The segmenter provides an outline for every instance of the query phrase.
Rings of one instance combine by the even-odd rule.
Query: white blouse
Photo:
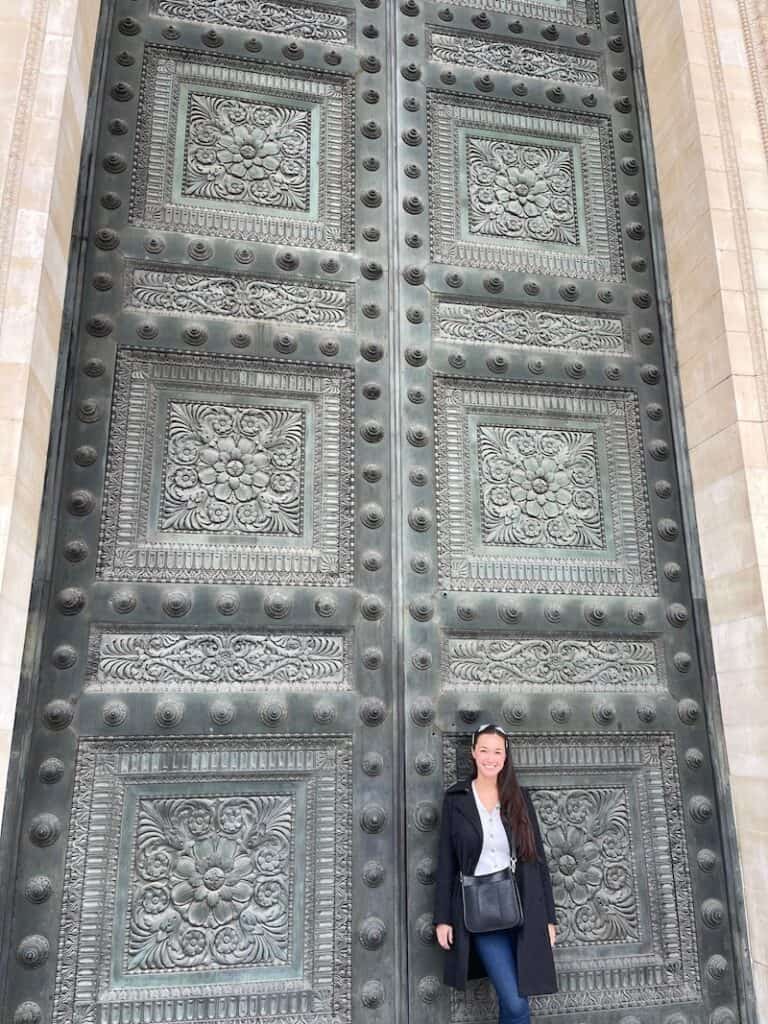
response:
[[[475,875],[489,874],[510,866],[510,849],[508,837],[501,816],[499,802],[489,812],[480,799],[477,792],[473,781],[471,785],[481,822],[483,835],[483,843],[481,853],[475,869]]]

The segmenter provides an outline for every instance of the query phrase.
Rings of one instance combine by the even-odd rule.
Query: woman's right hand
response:
[[[449,950],[453,943],[453,926],[446,924],[438,924],[436,928],[436,935],[439,945],[445,950]]]

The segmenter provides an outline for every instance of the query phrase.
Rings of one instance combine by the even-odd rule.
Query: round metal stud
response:
[[[42,904],[48,900],[52,891],[52,884],[50,879],[44,875],[38,875],[30,878],[25,885],[24,892],[25,897],[30,903],[37,904]]]
[[[55,668],[62,670],[66,670],[74,666],[77,662],[78,658],[77,651],[72,645],[66,644],[61,644],[54,649],[51,656],[51,661]]]
[[[260,719],[265,726],[275,727],[284,722],[287,717],[287,707],[281,700],[271,700],[264,703],[260,709],[259,715]]]
[[[704,848],[699,850],[696,857],[698,866],[700,870],[706,873],[711,872],[717,864],[718,860],[716,853],[710,849]]]
[[[60,731],[66,729],[71,723],[74,717],[74,708],[71,702],[63,699],[56,699],[47,703],[42,710],[42,717],[47,728],[53,731]]]
[[[264,609],[266,614],[270,617],[276,619],[281,619],[287,617],[290,613],[292,609],[292,601],[287,595],[280,593],[272,593],[267,596],[264,601]]]
[[[363,650],[361,657],[364,667],[370,670],[378,670],[383,665],[383,651],[378,647],[368,647]]]
[[[386,926],[384,922],[381,918],[374,916],[369,916],[362,921],[359,931],[359,939],[362,946],[369,950],[374,950],[380,948],[383,944],[385,940],[387,932]]]
[[[238,595],[233,592],[225,592],[218,595],[216,599],[216,608],[219,613],[224,616],[231,616],[238,612],[240,605],[240,601]]]
[[[128,707],[123,701],[117,700],[106,702],[102,710],[102,717],[105,724],[111,728],[117,728],[124,724],[128,717]]]
[[[52,757],[44,760],[40,765],[38,769],[38,776],[43,784],[50,785],[57,783],[63,777],[64,769],[64,763],[58,758]]]
[[[365,885],[372,889],[382,884],[385,874],[384,866],[380,862],[373,860],[369,860],[364,865],[362,871],[362,879]]]
[[[28,831],[30,842],[37,847],[46,848],[56,844],[61,834],[61,824],[57,816],[51,813],[41,813],[32,818]]]
[[[564,724],[568,722],[571,716],[571,707],[564,701],[555,701],[550,706],[550,715],[553,721],[559,724]]]
[[[24,1001],[16,1007],[13,1017],[13,1024],[42,1024],[42,1011],[39,1005],[32,1001]]]
[[[369,980],[364,983],[360,991],[360,999],[363,1006],[368,1009],[374,1009],[379,1007],[384,1001],[385,995],[384,988],[380,981],[376,980]]]
[[[424,832],[432,831],[436,828],[439,821],[439,813],[435,804],[429,801],[419,801],[416,805],[413,812],[413,822],[415,826],[419,831]]]
[[[382,756],[376,752],[370,752],[364,755],[361,763],[364,773],[370,777],[377,777],[383,772],[384,764]]]
[[[33,934],[23,937],[16,949],[16,959],[24,968],[32,969],[41,967],[49,959],[50,947],[48,940],[41,934]]]
[[[361,701],[359,709],[359,716],[365,725],[373,727],[381,725],[386,717],[387,711],[386,706],[381,698],[370,697]]]
[[[686,698],[679,701],[677,706],[678,716],[683,723],[690,725],[695,723],[700,718],[700,708],[697,702],[690,698]]]
[[[173,698],[167,698],[158,702],[155,708],[154,717],[157,724],[160,728],[167,729],[171,729],[178,725],[182,721],[184,714],[184,705],[180,700]]]
[[[333,721],[336,716],[336,710],[333,704],[328,701],[318,701],[313,708],[313,718],[319,724],[327,724]]]
[[[387,815],[384,807],[377,803],[369,803],[362,809],[360,817],[360,824],[362,829],[369,834],[376,834],[382,831],[386,825],[387,821]]]
[[[163,610],[168,617],[177,618],[183,617],[188,614],[192,606],[192,599],[188,593],[174,590],[164,593],[161,603]]]
[[[223,699],[217,699],[210,704],[209,716],[214,725],[223,726],[229,725],[234,719],[236,714],[236,710],[234,706],[230,701]]]

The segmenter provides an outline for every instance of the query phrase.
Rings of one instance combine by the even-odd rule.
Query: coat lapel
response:
[[[482,844],[483,835],[481,823],[474,795],[471,788],[471,782],[467,782],[466,786],[466,790],[456,794],[456,808],[470,824],[475,830]]]

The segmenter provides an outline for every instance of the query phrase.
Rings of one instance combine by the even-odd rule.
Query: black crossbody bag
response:
[[[466,876],[460,873],[465,927],[472,933],[518,928],[522,925],[524,918],[521,901],[516,879],[516,860],[512,859],[509,867],[489,874],[477,876]]]

